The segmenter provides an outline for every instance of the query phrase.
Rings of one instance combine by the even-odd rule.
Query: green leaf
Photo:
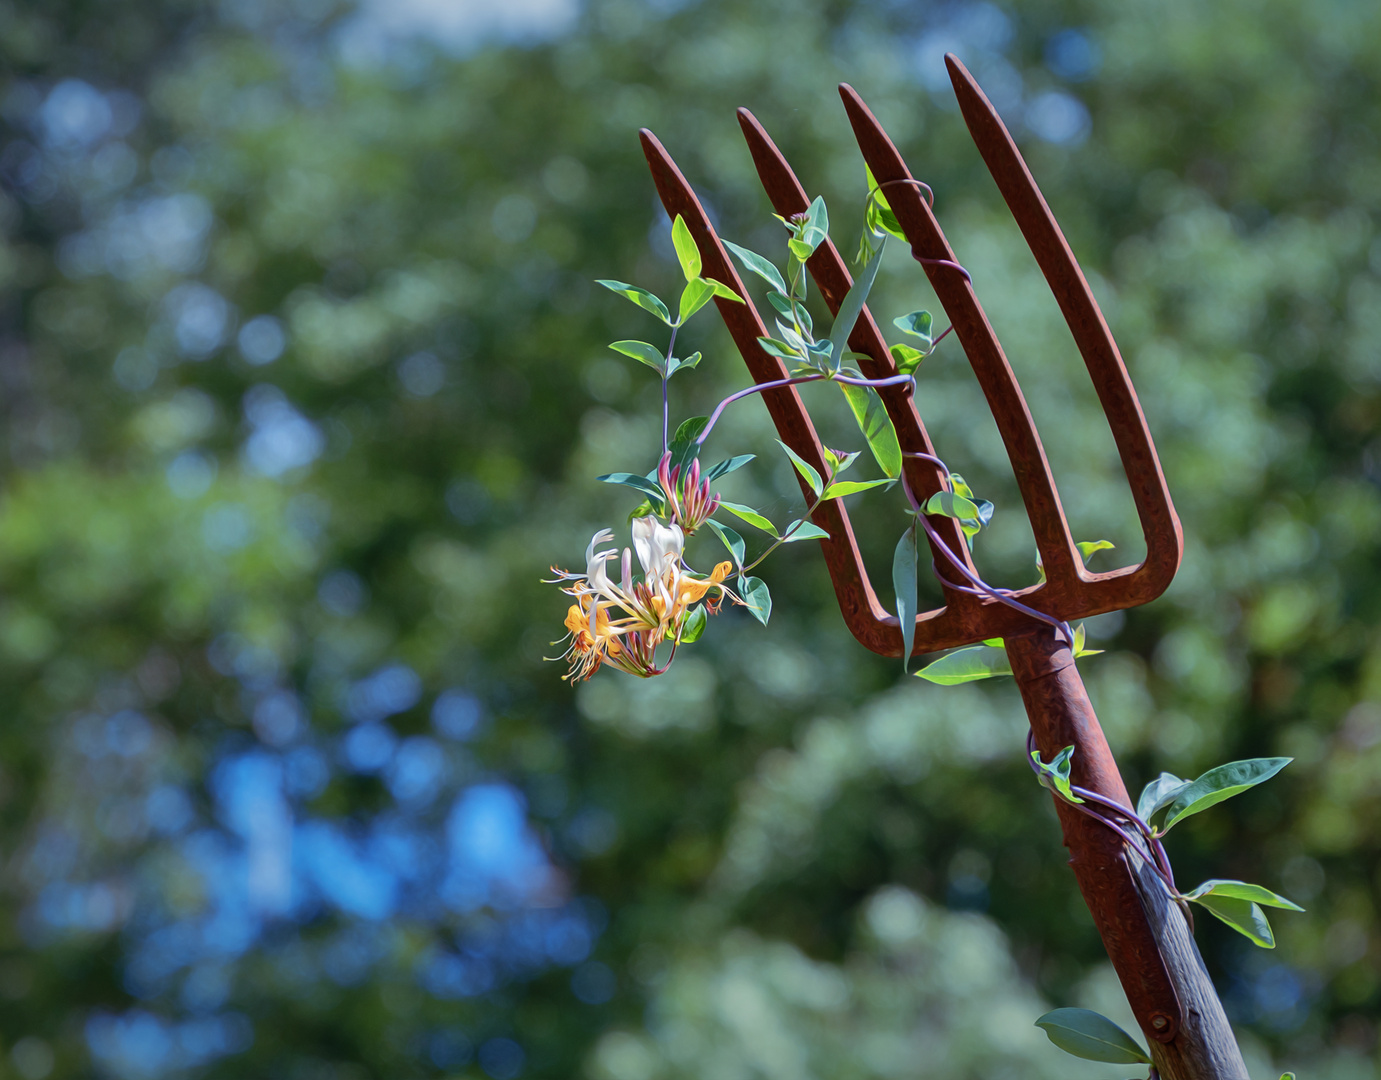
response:
[[[721,500],[719,506],[752,525],[768,533],[776,539],[779,535],[771,521],[751,507]]]
[[[753,616],[763,625],[767,625],[771,612],[772,603],[770,593],[765,582],[758,578],[747,576],[742,579],[741,595],[744,602]]]
[[[629,514],[626,520],[626,524],[630,524],[634,519],[647,516],[654,513],[661,513],[664,505],[659,501],[655,507],[650,501],[646,499],[636,507]]]
[[[712,481],[738,469],[755,459],[755,455],[749,454],[734,456],[714,466],[704,474],[707,479]]]
[[[877,209],[880,213],[880,223],[885,231],[898,238],[904,240],[905,236],[896,220],[886,196],[880,187],[870,168],[865,163],[865,170],[867,185],[870,194],[869,205]]]
[[[1150,1059],[1135,1039],[1108,1018],[1094,1011],[1077,1008],[1060,1008],[1047,1013],[1035,1022],[1056,1046],[1070,1054],[1083,1059],[1121,1064],[1150,1063]]]
[[[682,422],[675,431],[672,438],[673,443],[685,442],[697,438],[708,422],[708,416],[690,417]]]
[[[1116,547],[1112,542],[1105,540],[1077,542],[1076,547],[1084,561],[1087,562],[1091,555],[1101,550],[1111,550]]]
[[[916,673],[917,677],[942,685],[955,685],[1012,673],[1005,649],[982,645],[959,649],[947,654]]]
[[[880,266],[883,248],[879,246],[878,250],[852,285],[841,303],[829,335],[831,346],[830,367],[838,372],[848,339],[863,310]]]
[[[817,196],[812,202],[806,213],[807,228],[817,229],[823,233],[828,233],[829,221],[826,204],[823,196]]]
[[[672,237],[678,260],[688,283],[699,277],[702,265],[700,253],[682,216],[678,214],[673,224]]]
[[[596,283],[622,296],[655,315],[668,325],[673,324],[667,307],[659,298],[647,291],[619,281],[598,279]]]
[[[683,473],[698,456],[701,446],[696,441],[708,422],[708,416],[688,418],[679,425],[668,447],[671,454],[669,469],[679,467]]]
[[[746,544],[742,537],[734,530],[710,518],[706,523],[720,538],[732,556],[736,567],[742,569],[746,552]]]
[[[914,644],[915,622],[918,611],[917,576],[917,550],[916,527],[914,522],[902,535],[894,551],[892,574],[897,610],[903,641],[902,659],[903,671],[907,669]]]
[[[954,502],[940,497],[947,493],[939,493],[929,501],[938,508],[926,512],[935,513],[945,513],[944,508],[948,505],[956,512],[968,513],[964,500],[972,504],[975,509],[971,515],[958,517],[963,532],[971,550],[974,536],[991,521],[995,508],[990,501],[977,499],[963,478],[958,473],[949,473],[949,480]]]
[[[784,543],[789,543],[812,539],[829,539],[830,535],[826,530],[804,519],[800,519],[792,522],[784,532],[782,538]]]
[[[731,287],[726,284],[714,279],[705,278],[704,280],[712,287],[714,297],[734,301],[732,302],[745,303],[744,299]]]
[[[794,306],[791,298],[784,294],[770,292],[767,296],[769,304],[784,318],[798,323],[805,334],[813,336],[814,331],[812,318],[808,310],[798,302]]]
[[[1039,750],[1032,751],[1030,757],[1039,770],[1039,778],[1041,785],[1054,792],[1061,798],[1072,803],[1081,803],[1085,801],[1073,793],[1071,786],[1071,761],[1076,747],[1070,745],[1061,750],[1049,764],[1042,762]]]
[[[701,309],[714,296],[714,289],[712,285],[703,279],[697,277],[687,283],[681,295],[678,316],[678,322],[683,323]]]
[[[884,485],[891,486],[896,481],[887,477],[868,481],[841,481],[832,483],[824,490],[823,499],[837,498]]]
[[[819,196],[813,202],[798,222],[789,221],[779,215],[775,215],[793,230],[794,236],[788,243],[789,249],[798,260],[804,262],[827,237],[829,226],[828,214],[823,197]]]
[[[1152,816],[1171,803],[1180,792],[1189,785],[1189,781],[1183,780],[1167,772],[1162,772],[1159,777],[1147,785],[1143,790],[1137,802],[1137,814],[1144,821],[1149,823]]]
[[[702,354],[698,351],[684,359],[673,358],[670,363],[667,372],[668,378],[681,370],[688,370],[696,367],[702,358]]]
[[[735,255],[744,268],[764,279],[777,292],[784,295],[788,292],[786,283],[778,269],[766,258],[748,249],[725,240],[721,242]]]
[[[902,454],[894,427],[878,394],[873,388],[854,386],[843,383],[836,383],[841,389],[878,465],[887,477],[894,479],[901,474]]]
[[[940,515],[955,519],[966,525],[981,526],[980,511],[976,503],[960,494],[948,491],[940,491],[931,496],[923,508],[923,512],[930,515]]]
[[[1272,777],[1291,762],[1291,757],[1251,759],[1229,763],[1207,771],[1183,789],[1170,806],[1162,833],[1167,832],[1178,821],[1203,811]]]
[[[913,374],[928,354],[909,345],[903,344],[891,345],[889,350],[899,374]]]
[[[664,498],[664,494],[659,484],[640,474],[634,474],[626,472],[617,472],[596,477],[598,481],[631,487],[647,495],[656,507],[660,507]]]
[[[1085,647],[1086,634],[1085,625],[1081,623],[1074,630],[1074,636],[1072,652],[1075,658],[1101,654],[1104,650],[1089,649]]]
[[[798,356],[806,355],[813,340],[809,341],[792,325],[785,323],[779,319],[776,323],[776,327],[784,343]]]
[[[608,347],[612,350],[635,359],[654,369],[659,375],[663,374],[666,358],[663,352],[649,343],[636,340],[623,340],[611,343]]]
[[[709,619],[703,605],[694,608],[687,617],[682,627],[679,639],[681,643],[686,644],[697,642],[702,635]]]
[[[817,470],[806,462],[781,440],[777,440],[779,444],[786,452],[798,472],[806,481],[816,496],[820,496],[822,489],[822,480]]]
[[[1261,905],[1300,912],[1306,910],[1291,901],[1261,886],[1229,879],[1209,879],[1184,895],[1188,900],[1199,901],[1204,895],[1212,895],[1253,902]]]
[[[1275,948],[1272,930],[1264,913],[1256,903],[1236,898],[1209,894],[1194,900],[1216,917],[1263,948]]]
[[[802,353],[794,349],[788,343],[768,337],[757,337],[758,344],[770,355],[783,359],[798,361],[802,359]]]
[[[893,324],[907,334],[922,340],[925,350],[929,351],[933,345],[932,330],[932,316],[927,310],[917,310],[893,319]]]

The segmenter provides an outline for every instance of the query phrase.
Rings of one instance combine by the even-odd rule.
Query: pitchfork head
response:
[[[1043,448],[1018,383],[968,279],[895,146],[852,87],[839,89],[860,149],[953,326],[993,413],[1026,507],[1046,575],[1045,582],[1011,594],[1027,606],[1064,622],[1145,603],[1160,595],[1172,580],[1182,556],[1182,533],[1146,422],[1118,349],[1075,258],[1001,119],[968,71],[952,54],[946,61],[967,127],[1057,300],[1091,376],[1127,474],[1148,550],[1143,563],[1097,574],[1087,571],[1071,536]],[[786,377],[783,362],[765,352],[756,339],[769,334],[689,184],[654,135],[644,129],[642,143],[666,212],[683,216],[701,252],[704,276],[728,283],[746,302],[715,301],[755,381],[761,383]],[[821,504],[813,519],[830,534],[822,546],[845,621],[858,641],[879,654],[899,657],[904,643],[898,620],[882,606],[864,568],[846,511],[837,499]],[[946,606],[917,615],[913,656],[1031,630],[1034,620],[1009,606],[959,589],[941,573]],[[758,172],[776,212],[786,218],[807,210],[811,199],[753,114],[740,108],[739,118]],[[794,387],[763,392],[763,397],[783,442],[818,470],[826,470],[822,445]],[[905,454],[936,454],[907,386],[879,389]],[[896,374],[895,364],[866,306],[848,339],[864,375],[873,380]],[[806,264],[831,312],[836,313],[852,282],[837,248],[826,238]],[[947,479],[936,464],[908,455],[904,468],[911,488],[921,501],[947,486]],[[937,516],[931,521],[947,546],[972,569],[968,548],[955,521]]]

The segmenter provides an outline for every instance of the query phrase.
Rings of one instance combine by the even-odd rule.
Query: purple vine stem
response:
[[[970,587],[955,583],[937,573],[944,584],[961,592],[989,597],[1051,626],[1064,637],[1072,649],[1074,644],[1073,633],[1068,623],[1030,607],[1014,599],[1009,590],[995,588],[971,571],[943,540],[931,524],[903,475],[903,489],[926,533],[955,569],[970,582]],[[949,475],[950,471],[945,463],[937,456],[921,452],[905,452],[904,456],[928,461],[936,465]]]
[[[698,447],[703,444],[726,407],[738,400],[762,392],[815,381],[832,381],[850,385],[876,388],[915,382],[913,375],[898,375],[877,379],[858,379],[837,374],[814,373],[756,384],[730,395],[721,401],[712,412],[704,428],[694,442]]]
[[[1106,815],[1081,804],[1069,803],[1073,808],[1101,822],[1111,828],[1148,863],[1166,886],[1171,896],[1178,900],[1180,896],[1166,852],[1151,826],[1132,810],[1103,795],[1072,784],[1070,791],[1078,797],[1105,808],[1134,826],[1139,836],[1135,839]],[[1035,773],[1039,776],[1040,770],[1031,754],[1037,753],[1034,732],[1028,731],[1027,738],[1028,762]]]

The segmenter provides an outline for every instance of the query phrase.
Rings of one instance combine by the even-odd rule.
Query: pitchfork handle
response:
[[[1151,1055],[1162,1080],[1248,1080],[1246,1066],[1186,921],[1155,873],[1112,830],[1057,798],[1056,805],[1075,876],[1137,1019],[1149,1041]],[[1049,760],[1065,746],[1076,746],[1072,761],[1074,783],[1129,808],[1132,804],[1068,647],[1052,628],[1043,625],[1004,641],[1042,759]]]

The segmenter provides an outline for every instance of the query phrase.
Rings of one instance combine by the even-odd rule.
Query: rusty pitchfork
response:
[[[952,54],[945,59],[968,128],[1061,308],[1098,393],[1130,485],[1148,549],[1144,562],[1107,572],[1089,573],[1075,548],[1042,445],[1022,393],[981,305],[900,154],[856,92],[846,84],[839,89],[860,149],[953,326],[992,410],[1022,494],[1047,577],[1043,583],[1009,594],[1060,623],[1146,603],[1165,591],[1182,560],[1182,533],[1139,401],[1106,322],[1063,235],[1004,124],[971,75]],[[1148,866],[1113,830],[1055,800],[1072,868],[1163,1080],[1247,1080],[1245,1065],[1185,919]],[[1074,744],[1073,782],[1123,806],[1132,804],[1065,640],[1048,624],[939,576],[946,606],[916,616],[913,656],[1002,636],[1038,747],[1046,759]],[[756,384],[785,379],[787,371],[757,340],[768,332],[691,187],[656,137],[644,128],[641,143],[668,215],[682,214],[701,253],[705,276],[729,284],[746,302],[715,301]],[[821,504],[813,518],[830,536],[821,542],[846,625],[862,644],[881,655],[901,656],[904,641],[898,620],[881,606],[861,560],[847,512],[838,499]],[[878,389],[904,453],[906,481],[921,502],[948,484],[907,385]],[[807,211],[811,199],[753,114],[740,108],[738,117],[761,180],[777,213],[785,218]],[[782,440],[822,474],[827,470],[821,443],[794,386],[761,394]],[[897,373],[886,344],[866,306],[847,340],[866,378],[880,379]],[[832,314],[837,312],[852,282],[843,259],[827,237],[806,264]],[[952,553],[974,570],[957,521],[937,516],[930,523]]]

